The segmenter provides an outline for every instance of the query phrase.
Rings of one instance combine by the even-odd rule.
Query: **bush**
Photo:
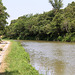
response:
[[[62,36],[59,36],[57,39],[58,41],[62,41]]]
[[[72,32],[71,38],[71,42],[75,42],[75,31],[73,34]]]
[[[75,42],[75,37],[72,37],[71,40],[71,42]]]
[[[71,40],[71,33],[66,33],[66,34],[63,40],[62,41],[70,42]]]

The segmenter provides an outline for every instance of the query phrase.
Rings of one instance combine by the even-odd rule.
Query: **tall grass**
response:
[[[10,41],[12,42],[11,49],[11,50],[8,56],[6,62],[7,60],[8,65],[9,64],[7,69],[6,70],[5,75],[39,75],[38,71],[34,70],[36,69],[34,68],[29,64],[30,60],[29,54],[26,52],[25,51],[25,50],[21,45],[20,43],[15,41]]]

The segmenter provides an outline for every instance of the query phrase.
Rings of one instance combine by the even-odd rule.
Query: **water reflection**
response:
[[[54,60],[53,65],[54,70],[54,74],[52,75],[64,75],[65,71],[65,66],[64,62],[63,62],[59,60]]]
[[[23,45],[23,46],[28,53],[29,53],[30,57],[30,62],[33,67],[35,67],[36,70],[38,70],[40,74],[47,75],[75,75],[75,43],[59,43],[55,42],[57,43],[53,42],[45,42],[41,41],[43,42],[39,41],[40,42],[36,41],[21,41]]]
[[[61,49],[56,49],[55,52],[54,52],[56,56],[63,56],[63,53]]]
[[[40,56],[40,58],[36,58],[36,54],[32,59],[31,57],[31,63],[33,66],[34,67],[38,70],[40,74],[49,75],[51,75],[51,69],[52,71],[51,66],[51,60],[47,57]]]

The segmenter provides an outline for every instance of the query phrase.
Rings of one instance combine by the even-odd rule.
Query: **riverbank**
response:
[[[12,45],[11,43],[10,51],[11,50],[6,59],[6,61],[8,64],[8,68],[7,68],[5,73],[2,74],[9,75],[39,75],[38,71],[34,70],[36,69],[34,68],[30,65],[30,58],[28,53],[26,52],[25,51],[25,50],[21,45],[20,43],[15,41],[11,41]]]

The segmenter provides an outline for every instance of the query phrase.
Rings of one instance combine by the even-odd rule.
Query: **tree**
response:
[[[0,0],[0,34],[1,32],[0,36],[3,32],[2,31],[4,30],[5,26],[7,23],[6,19],[10,16],[8,14],[5,10],[7,9],[5,8],[7,7],[3,6],[2,0]]]
[[[59,10],[63,5],[62,0],[49,0],[49,1],[55,10],[58,9]]]

